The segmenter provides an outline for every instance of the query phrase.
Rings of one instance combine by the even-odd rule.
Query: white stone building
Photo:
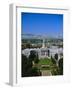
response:
[[[39,59],[42,58],[50,58],[51,56],[54,57],[56,53],[58,54],[58,58],[62,57],[61,56],[62,53],[63,55],[63,48],[58,48],[58,46],[52,46],[49,48],[45,47],[45,42],[44,44],[45,40],[43,40],[42,48],[33,48],[27,49],[29,48],[22,50],[22,54],[27,55],[25,56],[29,57],[31,51],[36,51],[38,53]]]

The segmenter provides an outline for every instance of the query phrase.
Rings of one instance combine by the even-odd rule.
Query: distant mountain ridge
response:
[[[56,39],[63,39],[62,36],[57,36],[55,37],[53,36],[41,35],[29,34],[21,34],[22,39],[25,39],[23,38],[28,39],[28,38],[31,39],[44,39],[42,38],[49,39],[53,39],[51,38]]]

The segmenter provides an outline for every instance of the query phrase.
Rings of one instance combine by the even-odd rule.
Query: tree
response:
[[[59,61],[59,64],[60,74],[63,75],[63,59],[62,57]]]
[[[36,52],[33,50],[31,51],[30,52],[29,59],[33,61],[36,56]]]
[[[57,59],[58,61],[58,54],[56,53],[54,57],[56,61]]]
[[[27,42],[26,44],[26,48],[31,48],[31,46],[30,42]]]
[[[31,76],[32,66],[32,62],[28,60],[28,58],[24,55],[22,53],[22,63],[21,61],[22,65],[21,63],[22,67],[22,77],[29,76]]]
[[[32,70],[32,76],[41,76],[41,72],[40,71],[37,67],[33,67]]]
[[[29,57],[29,61],[31,61],[33,65],[31,73],[32,76],[40,76],[41,74],[40,70],[36,67],[36,65],[39,61],[38,53],[36,51],[32,50],[30,53]]]
[[[22,63],[21,61],[22,65],[21,63],[22,67],[22,76],[23,78],[26,74],[27,62],[27,57],[26,56],[22,54]]]
[[[34,61],[34,63],[38,63],[39,61],[38,53],[36,51],[32,50],[30,53],[29,58],[31,61]]]
[[[54,57],[56,62],[57,67],[58,65],[58,54],[56,53]]]
[[[56,63],[55,59],[51,56],[51,60],[53,64],[57,64]]]
[[[36,58],[35,56],[34,62],[36,65],[39,61],[39,57],[37,52]]]
[[[48,56],[50,56],[50,50],[48,50]]]
[[[51,75],[60,75],[59,72],[59,68],[58,67],[54,67],[56,68],[52,69],[51,73],[53,74]]]
[[[31,51],[28,59],[25,55],[22,54],[22,63],[21,61],[22,65],[21,63],[22,67],[22,75],[21,73],[22,77],[35,76],[40,76],[41,75],[40,71],[37,67],[33,66],[33,62],[36,63],[38,63],[39,59],[38,60],[38,55],[35,51]]]

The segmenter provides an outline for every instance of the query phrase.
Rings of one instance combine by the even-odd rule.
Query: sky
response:
[[[52,37],[63,37],[63,15],[61,14],[44,14],[40,13],[42,14],[38,13],[28,13],[22,12],[21,15],[21,22],[22,30],[22,34],[27,34],[42,35]]]

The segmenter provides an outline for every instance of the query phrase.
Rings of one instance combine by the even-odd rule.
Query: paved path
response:
[[[52,75],[50,70],[41,70],[42,74],[42,76],[51,76]]]

